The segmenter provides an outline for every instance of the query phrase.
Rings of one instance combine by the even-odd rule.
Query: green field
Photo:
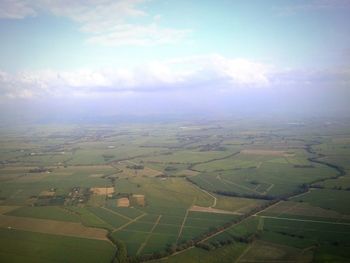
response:
[[[208,252],[202,249],[196,248],[190,250],[175,256],[169,258],[165,260],[159,261],[160,262],[179,263],[184,262],[195,263],[199,262],[212,263],[228,263],[232,262],[239,257],[241,253],[243,253],[247,245],[242,243],[236,243],[236,244],[217,249],[218,250]]]
[[[95,126],[55,125],[10,128],[0,128],[0,220],[16,217],[19,229],[13,229],[10,224],[1,230],[1,241],[0,262],[21,262],[28,257],[33,262],[111,262],[119,245],[116,240],[125,246],[130,260],[135,261],[164,258],[159,262],[253,262],[257,261],[334,262],[349,258],[350,236],[350,196],[348,175],[350,159],[350,128],[339,127],[332,130],[315,121],[303,126],[291,126],[284,123],[259,123],[246,121],[242,123],[232,122],[190,124],[180,123],[100,125]],[[104,237],[91,235],[93,239],[78,237],[78,233],[67,234],[67,230],[53,234],[32,232],[27,218],[42,220],[43,224],[72,223],[87,227],[107,230],[109,234]]]
[[[343,200],[350,200],[350,191],[335,190],[321,189],[316,189],[311,191],[311,192],[299,197],[293,198],[293,201],[306,202],[312,205],[320,207],[328,210],[332,210],[344,214],[350,214],[350,206]]]
[[[43,234],[16,230],[0,229],[0,261],[3,262],[80,262],[110,262],[115,252],[115,248],[108,242],[85,239]]]
[[[69,210],[64,210],[64,209],[60,207],[50,206],[44,206],[42,207],[22,207],[7,213],[9,215],[25,217],[38,218],[45,219],[49,219],[63,221],[80,222],[79,218],[76,214],[70,213],[69,214]]]

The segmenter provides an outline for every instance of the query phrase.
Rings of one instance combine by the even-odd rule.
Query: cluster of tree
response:
[[[171,255],[175,253],[176,252],[184,250],[195,245],[195,241],[193,240],[188,240],[188,241],[177,244],[168,244],[167,248],[166,249],[162,251],[158,251],[151,254],[147,254],[139,256],[134,257],[130,257],[129,260],[130,263],[135,263],[153,260],[163,258]]]
[[[197,242],[196,247],[203,249],[207,251],[211,251],[216,249],[224,245],[221,245],[221,242],[216,241],[218,242],[213,243],[215,242],[209,243],[198,243]]]
[[[231,196],[245,198],[257,199],[268,200],[273,200],[277,198],[275,196],[267,195],[257,194],[251,193],[253,194],[247,193],[240,193],[228,191],[216,190],[218,191],[214,191],[214,193],[221,195],[227,196]]]
[[[163,170],[168,171],[175,171],[178,169],[176,167],[172,166],[168,166]]]
[[[156,177],[161,178],[166,178],[170,177],[175,178],[184,178],[188,176],[180,174],[179,175],[169,174],[159,174],[161,175],[157,175]]]
[[[293,165],[294,168],[314,168],[314,165]]]
[[[136,170],[140,170],[144,169],[144,165],[132,164],[134,165],[127,165],[127,168]]]
[[[196,243],[195,247],[201,248],[205,250],[210,251],[223,247],[227,245],[233,244],[234,242],[247,243],[251,243],[258,238],[260,234],[257,232],[247,236],[234,237],[236,236],[231,236],[221,240],[216,240],[209,242],[200,242]]]
[[[270,195],[253,194],[247,193],[239,193],[228,191],[222,191],[218,190],[213,192],[220,195],[238,197],[255,199],[270,200],[286,200],[291,197],[299,194],[307,192],[309,189],[310,185],[305,183],[300,185],[298,185],[300,186],[293,191],[289,193],[274,196]]]
[[[340,186],[334,185],[336,186],[331,187],[333,188],[329,188],[327,189],[337,190],[350,191],[350,187],[346,187]],[[326,189],[328,188],[323,185],[316,184],[311,186],[313,187],[311,188],[322,189]]]
[[[65,196],[58,195],[56,196],[39,196],[36,201],[35,200],[34,206],[51,206],[58,205],[60,206],[64,204],[65,200]]]
[[[234,153],[233,153],[223,157],[210,159],[205,161],[189,163],[187,163],[188,165],[187,169],[190,170],[199,172],[202,172],[193,168],[193,167],[200,164],[203,164],[216,161],[227,159],[239,154],[241,152],[239,151]]]
[[[299,235],[291,233],[290,233],[283,231],[278,231],[277,233],[281,234],[282,235],[289,236],[295,238],[303,239],[306,238],[302,235]]]
[[[210,242],[202,243],[198,243],[197,242],[196,247],[203,249],[207,251],[211,251],[217,249],[226,245],[229,245],[234,243],[235,241],[234,239],[230,238],[223,240],[217,240]]]
[[[115,181],[120,178],[118,177],[120,176],[116,176],[116,174],[123,172],[123,170],[117,170],[117,171],[111,174],[106,174],[100,177],[104,179],[110,180],[112,186],[116,185],[115,184]]]
[[[107,236],[113,243],[116,247],[115,255],[112,261],[112,263],[128,263],[129,261],[126,247],[124,243],[116,239],[112,236],[110,232],[109,232]]]
[[[218,143],[213,143],[215,144],[208,144],[200,146],[199,151],[203,152],[206,151],[225,151],[226,149],[226,148],[222,146]]]
[[[102,156],[105,162],[107,162],[115,158],[115,155],[111,154],[103,154]]]
[[[39,173],[48,172],[52,172],[52,169],[47,168],[43,167],[36,167],[38,168],[33,168],[29,170],[29,173]]]
[[[311,188],[321,189],[325,189],[325,186],[317,184],[315,184],[311,186],[313,187]]]
[[[337,190],[350,191],[350,187],[337,186],[333,186],[332,188],[333,190]],[[322,187],[323,189],[326,187]],[[320,186],[319,188],[321,188]]]
[[[311,154],[316,155],[318,156],[314,157],[311,157],[307,159],[311,162],[322,164],[334,169],[337,170],[338,174],[337,177],[346,175],[346,172],[344,168],[340,166],[333,164],[323,160],[319,160],[318,158],[323,157],[325,156],[321,154],[317,154],[312,148],[312,144],[307,144],[305,148],[306,151]]]

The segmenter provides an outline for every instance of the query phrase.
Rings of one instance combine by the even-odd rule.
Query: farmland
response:
[[[300,262],[326,262],[330,259],[340,263],[349,258],[350,236],[350,182],[348,172],[350,168],[350,125],[341,124],[330,127],[314,120],[302,125],[295,125],[280,121],[264,123],[256,121],[236,121],[227,122],[169,123],[102,125],[54,125],[7,127],[0,128],[0,221],[1,261],[21,262],[26,257],[31,257],[33,262],[61,262],[111,262],[121,250],[126,248],[128,261],[144,261],[155,259],[161,262],[229,262],[281,261]],[[77,251],[73,250],[72,243],[78,243]]]

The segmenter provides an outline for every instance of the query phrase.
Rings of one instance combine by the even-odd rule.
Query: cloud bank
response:
[[[101,69],[99,70],[83,69],[71,71],[55,71],[51,69],[35,71],[22,71],[17,73],[11,74],[4,71],[0,72],[0,95],[3,97],[12,98],[53,97],[76,96],[94,96],[107,93],[118,94],[129,92],[135,93],[150,92],[165,92],[171,90],[206,89],[218,89],[229,90],[241,88],[259,88],[269,86],[273,67],[270,65],[245,59],[232,59],[226,58],[220,55],[210,55],[176,59],[165,61],[156,61],[134,68]]]
[[[264,63],[243,59],[231,59],[215,54],[211,55],[182,58],[165,61],[157,61],[133,68],[99,69],[100,70],[84,69],[69,71],[42,70],[34,71],[23,71],[11,74],[0,70],[0,97],[5,98],[29,98],[88,97],[115,95],[150,93],[154,92],[161,93],[172,91],[186,92],[191,91],[230,92],[240,90],[253,91],[257,89],[282,89],[286,87],[292,87],[298,90],[302,88],[324,86],[332,88],[350,86],[350,70],[322,70],[314,71],[282,69],[277,70],[274,66]]]

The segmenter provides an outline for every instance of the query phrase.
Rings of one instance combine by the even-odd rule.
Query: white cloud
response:
[[[269,74],[273,71],[273,67],[265,63],[258,62],[242,58],[232,59],[216,54],[211,54],[213,55],[198,56],[169,60],[168,65],[177,66],[181,65],[181,68],[187,68],[188,75],[190,75],[192,79],[225,79],[235,87],[242,86],[260,87],[265,86],[269,83]]]
[[[185,90],[199,88],[217,89],[217,85],[211,86],[211,83],[219,83],[229,90],[241,88],[263,87],[268,85],[271,67],[262,63],[255,62],[243,59],[229,59],[219,55],[208,55],[165,61],[155,61],[139,67],[130,69],[104,69],[98,70],[84,69],[72,71],[55,71],[51,70],[31,71],[20,72],[16,74],[9,74],[4,72],[0,72],[0,92],[3,96],[16,97],[71,96],[80,95],[88,96],[91,95],[110,93],[137,92],[147,92],[151,91],[164,92],[168,90]]]
[[[234,83],[238,83],[242,85],[247,85],[247,84],[251,85],[264,86],[269,83],[268,76],[269,72],[273,69],[271,66],[261,63],[252,61],[245,59],[227,59],[221,56],[216,55],[212,59],[212,65],[218,73],[228,77]]]
[[[203,91],[215,93],[224,91],[228,92],[262,90],[277,90],[288,88],[295,90],[311,87],[317,89],[323,87],[335,88],[340,87],[348,88],[350,81],[350,69],[313,71],[277,69],[269,64],[243,59],[232,59],[217,55],[200,56],[180,58],[166,61],[157,61],[134,68],[102,69],[98,70],[84,69],[69,71],[42,70],[38,71],[25,71],[12,74],[0,71],[0,97],[21,98],[36,98],[71,97],[82,96],[86,97],[107,96],[120,96],[124,94],[139,94],[153,92],[161,94],[171,91],[187,92],[193,91],[199,94]]]
[[[58,16],[68,18],[78,24],[81,31],[87,34],[87,42],[105,46],[112,46],[129,45],[144,46],[176,43],[188,36],[190,30],[186,29],[179,29],[164,27],[160,25],[160,15],[158,14],[152,16],[142,9],[142,5],[148,0],[77,0],[73,1],[63,0],[38,0],[34,1],[18,0],[14,1],[8,0],[0,0],[0,18],[24,18],[28,16],[36,15],[41,12],[45,12]],[[136,20],[141,18],[144,19],[142,24]]]

